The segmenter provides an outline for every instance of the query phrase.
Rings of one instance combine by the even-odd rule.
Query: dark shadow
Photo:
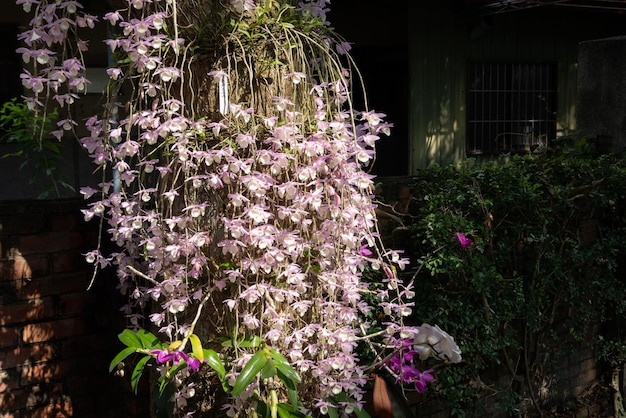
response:
[[[351,2],[341,2],[331,3],[329,19],[338,34],[352,44],[351,54],[362,76],[366,94],[368,108],[387,115],[386,121],[393,124],[390,138],[383,135],[377,143],[377,158],[371,170],[373,174],[380,176],[407,175],[409,163],[409,131],[408,127],[409,109],[409,64],[408,41],[408,0],[389,0],[382,9],[378,1],[370,0],[363,0],[357,3]],[[365,108],[360,81],[354,80],[355,106],[358,111]]]

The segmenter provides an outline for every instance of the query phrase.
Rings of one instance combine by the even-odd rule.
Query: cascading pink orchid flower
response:
[[[254,336],[281,353],[300,376],[310,399],[303,400],[307,409],[351,411],[362,408],[369,367],[362,359],[356,342],[379,338],[381,345],[403,347],[401,340],[418,336],[418,331],[402,322],[411,312],[412,283],[404,283],[399,274],[408,262],[398,251],[385,251],[376,230],[373,176],[367,173],[381,134],[388,134],[391,125],[382,121],[383,113],[350,109],[351,74],[336,60],[325,70],[318,54],[347,54],[350,44],[332,36],[326,21],[328,0],[304,0],[291,3],[230,0],[223,12],[242,15],[228,23],[236,26],[262,14],[265,20],[279,10],[276,22],[287,32],[292,24],[281,19],[312,23],[298,58],[283,60],[299,66],[288,68],[279,65],[273,83],[287,85],[267,95],[267,102],[255,102],[256,92],[232,94],[255,83],[241,82],[239,70],[254,64],[253,54],[244,51],[252,60],[244,64],[229,62],[239,56],[235,53],[202,69],[208,80],[192,72],[201,61],[188,60],[199,40],[185,38],[195,25],[178,32],[178,8],[186,2],[127,0],[127,7],[104,15],[114,36],[104,42],[119,60],[107,70],[110,94],[101,114],[87,118],[81,143],[104,176],[97,189],[83,188],[82,194],[91,201],[83,212],[86,220],[100,219],[118,248],[110,254],[102,254],[99,248],[85,255],[94,266],[116,265],[120,291],[129,297],[123,310],[134,328],[150,322],[165,340],[185,339],[201,319],[206,321],[208,343],[223,347],[229,383],[236,377],[258,348],[250,342]],[[17,0],[28,11],[33,11],[32,28],[20,37],[27,46],[19,53],[38,68],[22,74],[22,84],[33,92],[28,107],[43,108],[49,101],[70,107],[88,85],[82,60],[65,54],[74,51],[79,58],[85,42],[70,38],[81,28],[91,28],[97,19],[82,12],[78,1]],[[153,350],[157,364],[186,362],[191,370],[199,369],[199,360],[179,351]],[[244,395],[228,401],[227,410],[251,411],[260,386],[252,380]],[[363,295],[376,299],[388,320],[383,334],[370,333],[372,303]],[[397,373],[413,381],[419,391],[433,378],[429,370],[408,372],[401,367]],[[194,392],[191,384],[177,380],[177,407],[183,408]],[[385,285],[372,287],[362,274],[369,266]],[[132,85],[126,104],[118,103],[120,88]],[[74,130],[74,121],[66,119],[56,134]],[[206,300],[212,303],[211,318],[199,315]],[[213,95],[216,103],[226,101],[219,109],[210,109]],[[406,356],[413,357],[421,346],[414,344]],[[231,346],[220,344],[219,337],[232,338]],[[249,43],[233,42],[228,48],[238,49]],[[279,47],[279,53],[290,53],[293,48]],[[334,399],[341,394],[346,400],[339,405]],[[57,92],[57,96],[45,97],[47,91]],[[229,40],[239,31],[219,39]],[[320,74],[332,74],[320,81]]]

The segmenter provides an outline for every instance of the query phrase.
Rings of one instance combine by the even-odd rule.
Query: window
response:
[[[467,155],[495,154],[513,152],[531,152],[537,148],[547,146],[549,140],[556,137],[556,65],[541,63],[494,63],[472,62],[468,64],[467,81],[468,90],[467,103]]]

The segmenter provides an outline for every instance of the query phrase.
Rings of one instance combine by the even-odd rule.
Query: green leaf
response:
[[[140,359],[135,367],[132,372],[131,377],[131,387],[136,395],[137,391],[138,383],[140,379],[146,364],[152,357],[150,356],[145,356]]]
[[[272,348],[269,348],[268,351],[271,357],[274,361],[278,376],[285,384],[289,389],[294,390],[296,389],[296,384],[300,383],[301,379],[297,373],[289,363],[287,359],[278,351]]]
[[[175,385],[171,381],[166,384],[164,388],[159,388],[155,386],[153,391],[152,402],[153,407],[156,418],[170,418],[174,416],[174,404],[171,400],[175,393]]]
[[[277,370],[284,375],[285,379],[291,381],[294,385],[300,383],[301,379],[295,370],[288,364],[276,361],[274,361]],[[282,379],[282,377],[281,380],[286,381]]]
[[[60,155],[61,153],[61,151],[57,143],[56,143],[48,141],[44,143],[44,148],[45,146],[46,150],[55,155]]]
[[[328,407],[328,416],[331,418],[339,418],[339,415],[337,409],[334,407]]]
[[[246,348],[250,348],[259,347],[262,341],[260,337],[258,336],[254,336],[247,338],[239,343],[239,347]]]
[[[259,347],[262,341],[260,337],[256,336],[248,337],[243,339],[237,340],[237,346],[243,348],[250,348]],[[221,337],[220,340],[223,346],[230,348],[234,347],[233,338]]]
[[[109,366],[109,373],[113,371],[118,364],[120,363],[130,355],[136,352],[136,349],[133,347],[126,347],[115,356],[112,360]]]
[[[226,374],[226,370],[218,354],[214,350],[210,349],[204,349],[203,352],[204,358],[209,366],[217,373],[220,380],[223,380]]]
[[[363,409],[354,409],[354,413],[357,417],[358,418],[371,418],[371,417],[368,412],[367,412]]]
[[[267,362],[268,358],[266,356],[266,350],[260,350],[248,361],[237,378],[233,387],[232,396],[237,396],[241,394],[263,368]]]
[[[288,365],[290,364],[288,360],[277,350],[273,348],[268,348],[268,351],[270,355],[276,362]]]
[[[142,348],[150,349],[155,348],[159,348],[163,345],[157,336],[143,329],[137,331],[136,335],[142,345]]]
[[[144,348],[141,342],[136,333],[129,329],[125,329],[123,332],[118,335],[119,340],[124,344],[129,347],[140,348]]]
[[[287,393],[291,406],[293,406],[295,409],[299,404],[298,399],[298,395],[296,390],[294,389],[287,388]]]
[[[258,415],[258,417],[263,417],[263,418],[271,416],[270,415],[270,411],[266,403],[259,399],[257,401],[257,406],[255,409]]]
[[[204,360],[204,354],[203,350],[202,345],[198,336],[194,334],[190,334],[189,336],[189,340],[191,344],[194,357],[201,361],[202,363]]]
[[[297,389],[296,384],[292,379],[288,377],[277,367],[276,368],[276,374],[280,380],[284,383],[288,390],[289,391],[290,390],[294,391]],[[276,367],[276,362],[275,365]]]
[[[278,413],[281,418],[311,418],[311,416],[305,414],[297,409],[291,405],[283,403],[278,403]]]
[[[291,418],[294,416],[288,411],[287,411],[280,407],[280,404],[277,408],[277,413],[280,418]]]
[[[267,379],[277,375],[277,371],[273,359],[269,358],[268,358],[266,363],[262,370],[261,371],[261,378],[263,379]]]

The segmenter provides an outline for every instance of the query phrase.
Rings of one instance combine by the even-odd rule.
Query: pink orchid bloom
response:
[[[151,350],[150,353],[156,355],[156,359],[157,363],[162,364],[166,363],[173,360],[173,364],[177,365],[183,360],[188,366],[188,367],[194,371],[198,371],[200,367],[200,360],[196,358],[190,357],[185,353],[178,351],[158,350]]]
[[[467,249],[472,247],[472,241],[463,234],[461,233],[456,233],[456,236],[460,243],[462,249]]]
[[[363,245],[362,245],[359,250],[359,254],[364,257],[369,257],[373,255],[373,252],[369,249],[367,244]]]

